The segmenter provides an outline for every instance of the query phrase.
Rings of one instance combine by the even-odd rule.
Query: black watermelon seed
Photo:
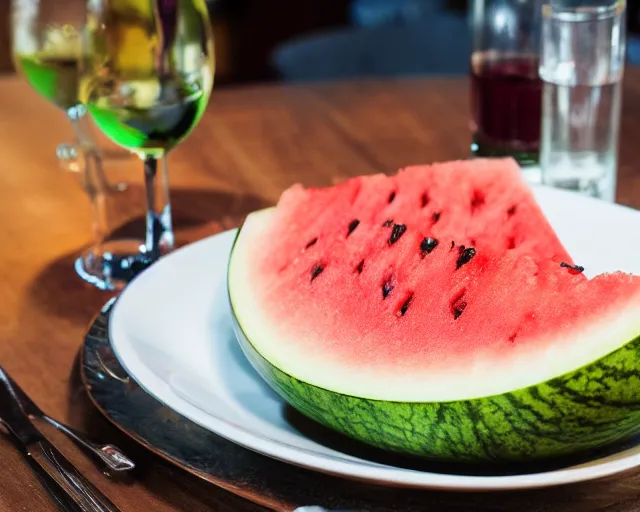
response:
[[[422,194],[421,199],[421,208],[425,208],[428,204],[429,202],[429,198],[426,192]]]
[[[439,243],[437,239],[429,238],[424,238],[420,245],[421,254],[423,258],[428,254],[429,254],[437,247]]]
[[[389,195],[388,202],[388,203],[392,203],[394,200],[396,196],[396,192],[394,191]]]
[[[394,286],[391,281],[391,277],[383,283],[382,287],[382,291],[383,299],[387,298],[394,288]]]
[[[351,221],[348,226],[348,230],[347,237],[357,228],[360,222],[358,219],[355,219]]]
[[[318,240],[318,238],[316,237],[309,241],[305,247],[305,250],[308,249],[314,245],[315,245]]]
[[[323,272],[324,268],[324,267],[319,264],[316,263],[311,272],[311,282],[313,282],[315,278],[316,278]]]
[[[467,303],[463,301],[459,303],[454,307],[453,315],[454,313],[454,320],[457,320],[461,315],[465,309],[467,305]]]
[[[436,212],[432,215],[432,219],[434,224],[438,222],[439,221],[441,216],[441,212]]]
[[[456,269],[458,269],[470,261],[476,254],[475,248],[465,248],[464,246],[460,246],[460,255],[457,261],[456,265]]]
[[[462,289],[451,301],[451,310],[455,320],[462,314],[467,305],[468,304],[464,301],[464,297],[466,290]]]
[[[391,219],[387,219],[382,225],[382,227],[391,227],[393,224],[393,220]]]
[[[585,270],[583,266],[576,265],[572,265],[565,262],[561,262],[560,265],[560,266],[564,268],[568,268],[580,273],[584,272],[584,270]]]
[[[397,316],[401,317],[405,315],[411,303],[413,298],[413,294],[411,293],[404,302],[396,314]]]
[[[450,251],[454,249],[453,248],[455,247],[455,242],[453,241],[451,242]]]
[[[392,245],[396,243],[402,236],[406,231],[406,225],[402,224],[394,224],[393,227],[390,237],[388,241],[389,245]]]
[[[355,270],[358,274],[360,274],[362,273],[365,261],[366,260],[362,260],[357,266]]]

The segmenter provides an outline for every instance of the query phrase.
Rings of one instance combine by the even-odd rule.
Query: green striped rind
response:
[[[258,372],[286,401],[303,414],[333,429],[358,440],[383,449],[442,460],[469,461],[532,460],[565,455],[603,446],[629,437],[640,432],[640,336],[606,357],[576,371],[534,386],[499,395],[465,401],[431,403],[390,402],[353,397],[326,390],[291,377],[274,366],[259,354],[236,323],[236,332],[245,353]]]

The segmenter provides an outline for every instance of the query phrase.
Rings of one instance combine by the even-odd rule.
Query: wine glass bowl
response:
[[[41,50],[30,54],[18,51],[15,55],[15,63],[32,87],[43,97],[66,111],[78,105],[80,96],[77,63],[80,56],[80,34],[72,25],[65,25],[61,27],[53,26],[45,27],[42,32]]]
[[[206,108],[213,84],[214,66],[213,34],[204,0],[89,0],[86,28],[84,78],[87,108],[96,125],[111,140],[139,156],[144,162],[147,209],[147,230],[144,251],[148,265],[173,248],[174,243],[168,187],[166,158],[168,152],[185,139],[198,123]],[[163,165],[158,169],[159,159]]]

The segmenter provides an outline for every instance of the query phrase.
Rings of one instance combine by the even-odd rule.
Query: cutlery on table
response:
[[[10,438],[32,468],[58,506],[66,512],[120,512],[118,508],[99,490],[90,482],[55,448],[33,424],[22,408],[16,393],[4,370],[0,366],[0,421],[9,433]]]
[[[25,413],[31,417],[37,418],[44,421],[69,437],[74,443],[94,460],[102,471],[107,474],[124,472],[129,471],[135,468],[134,462],[127,457],[120,449],[110,444],[102,445],[91,441],[82,433],[60,422],[44,413],[5,371],[4,374],[10,383],[17,398]]]
[[[332,510],[328,509],[318,506],[303,506],[295,509],[293,512],[359,512],[355,510]]]

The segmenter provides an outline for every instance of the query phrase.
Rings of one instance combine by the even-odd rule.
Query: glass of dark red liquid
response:
[[[542,6],[545,0],[473,0],[472,7],[473,48],[471,58],[471,127],[473,134],[472,153],[478,157],[513,156],[522,166],[537,165],[540,143],[542,84],[538,71],[539,61]]]

